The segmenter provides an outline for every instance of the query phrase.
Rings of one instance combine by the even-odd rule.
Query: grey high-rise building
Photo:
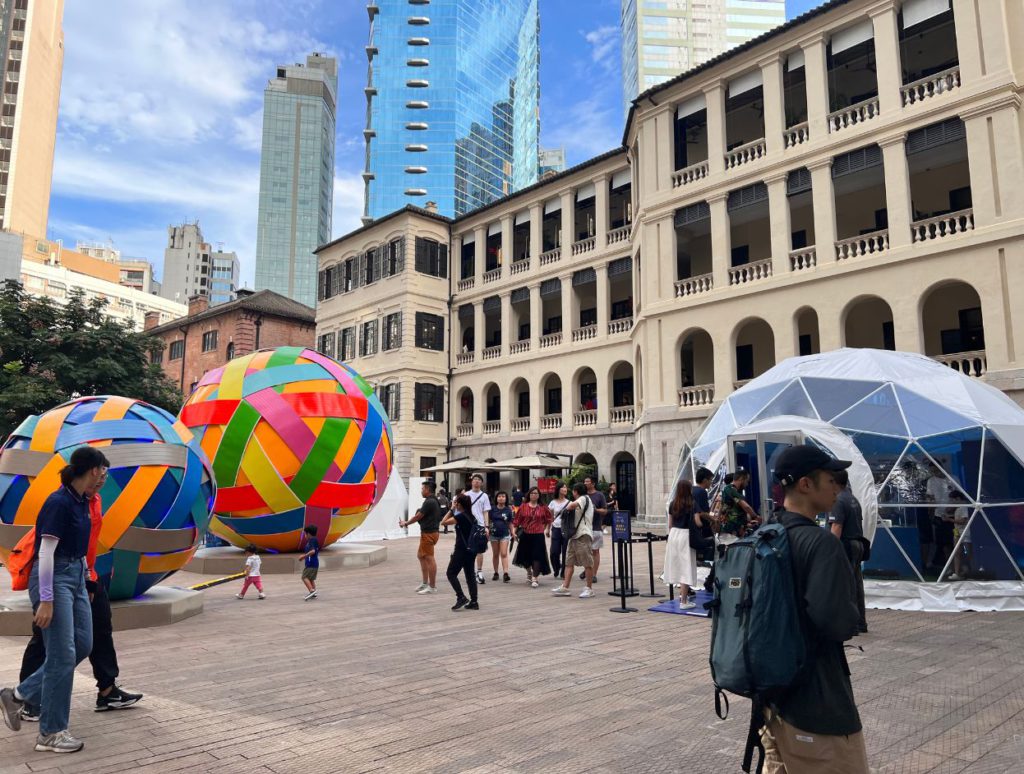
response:
[[[219,249],[210,254],[211,266],[209,301],[211,306],[235,300],[239,284],[240,264],[236,252],[225,252]]]
[[[199,224],[195,222],[168,226],[168,242],[165,251],[160,296],[186,305],[190,297],[198,295],[209,295],[210,267],[210,245],[205,242]]]
[[[255,276],[256,290],[271,289],[310,307],[316,306],[317,260],[313,250],[331,240],[337,88],[337,59],[314,52],[306,58],[306,63],[279,67],[265,89]]]

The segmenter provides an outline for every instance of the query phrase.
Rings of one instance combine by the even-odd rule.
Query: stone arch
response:
[[[808,306],[803,306],[793,314],[793,326],[796,343],[795,351],[799,355],[806,355],[817,354],[821,352],[819,319],[815,308]]]
[[[484,386],[482,392],[484,421],[488,422],[501,421],[501,391],[499,386],[495,382],[490,382]]]
[[[841,317],[841,331],[844,346],[855,348],[895,349],[892,307],[883,299],[874,295],[862,295],[851,300],[843,310]]]
[[[474,415],[475,405],[474,393],[470,387],[464,386],[457,392],[457,402],[456,409],[458,413],[459,424],[464,424],[473,425],[475,421]]]
[[[736,382],[744,382],[757,377],[775,365],[775,348],[774,331],[767,321],[759,317],[749,317],[738,323],[734,329],[731,339],[733,344],[733,377]]]

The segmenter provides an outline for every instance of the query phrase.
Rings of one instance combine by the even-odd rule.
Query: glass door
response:
[[[750,480],[745,492],[747,502],[755,509],[763,521],[767,521],[773,513],[782,509],[783,501],[782,490],[774,478],[775,464],[779,455],[787,448],[804,443],[803,435],[798,431],[729,436],[728,457],[730,473],[742,468],[750,472]]]

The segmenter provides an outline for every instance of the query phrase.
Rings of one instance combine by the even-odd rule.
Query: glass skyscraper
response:
[[[311,307],[316,306],[317,260],[313,250],[330,241],[332,221],[337,85],[337,60],[315,53],[308,56],[305,64],[278,67],[276,77],[267,84],[264,104],[255,280],[256,290],[271,289]]]
[[[364,221],[373,220],[411,203],[420,206],[433,201],[442,215],[457,216],[537,182],[539,134],[539,19],[536,0],[371,0],[368,56],[365,191]]]

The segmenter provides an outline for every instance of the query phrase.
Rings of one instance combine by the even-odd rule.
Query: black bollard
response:
[[[626,585],[625,578],[619,585],[620,607],[609,608],[611,612],[622,613],[637,612],[636,608],[626,606]],[[625,558],[624,541],[616,541],[619,554],[619,563],[620,567],[624,565]]]
[[[645,537],[647,545],[649,573],[650,592],[639,595],[646,598],[661,598],[661,594],[655,593],[655,577],[653,571],[653,534],[648,531]]]

